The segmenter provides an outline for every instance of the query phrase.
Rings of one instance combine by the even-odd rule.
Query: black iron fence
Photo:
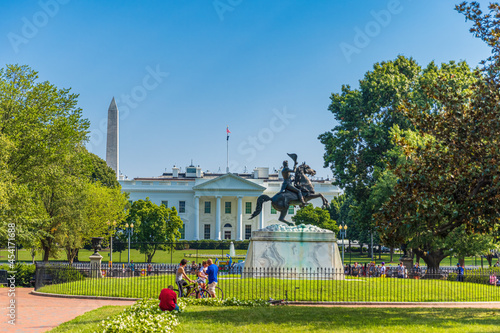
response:
[[[401,276],[391,274],[381,275],[360,274],[353,276],[341,269],[253,269],[235,267],[219,272],[218,285],[222,290],[225,298],[234,297],[242,300],[261,299],[287,299],[291,301],[316,302],[469,302],[500,301],[500,289],[496,272],[488,270],[468,270],[461,274],[454,270],[444,269],[433,271],[422,269],[418,275],[405,274]],[[35,290],[42,292],[61,294],[140,298],[157,298],[161,290],[170,285],[175,286],[175,273],[177,265],[158,265],[138,264],[133,267],[118,265],[95,267],[88,265],[69,265],[37,264]],[[197,280],[194,275],[189,274],[192,280]]]

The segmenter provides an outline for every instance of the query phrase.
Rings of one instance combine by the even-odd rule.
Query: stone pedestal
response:
[[[310,225],[303,225],[291,227],[280,225],[273,225],[263,229],[253,231],[245,261],[245,271],[250,272],[260,272],[265,273],[274,269],[281,274],[285,274],[289,277],[300,277],[303,273],[310,274],[309,277],[344,279],[342,262],[335,235],[332,231],[326,230]]]
[[[102,278],[101,262],[103,257],[98,253],[94,253],[89,257],[90,261],[90,263],[92,278]]]
[[[403,266],[406,268],[408,273],[412,272],[413,264],[413,259],[410,257],[400,257],[400,261],[403,262]]]

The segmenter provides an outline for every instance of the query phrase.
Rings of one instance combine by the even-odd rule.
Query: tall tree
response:
[[[324,133],[319,136],[320,141],[325,145],[325,167],[329,166],[332,170],[335,178],[334,184],[344,188],[347,195],[352,198],[352,218],[361,231],[374,231],[374,223],[372,216],[374,212],[367,203],[373,186],[377,182],[374,173],[376,168],[381,170],[385,169],[387,157],[386,152],[394,147],[389,134],[390,129],[396,124],[404,129],[409,127],[409,123],[397,110],[403,100],[412,90],[418,79],[420,68],[414,60],[399,56],[394,60],[375,64],[373,70],[366,73],[363,80],[360,80],[358,90],[346,85],[342,86],[341,93],[332,94],[329,108],[338,124],[331,131]],[[363,232],[357,234],[361,238]]]
[[[406,116],[420,134],[432,136],[433,140],[429,140],[423,147],[413,145],[404,137],[397,137],[396,141],[410,162],[393,169],[399,180],[395,188],[396,193],[386,205],[381,217],[381,227],[385,229],[387,234],[404,239],[426,239],[433,251],[421,251],[422,257],[430,267],[440,267],[433,257],[433,252],[443,252],[439,244],[446,243],[451,235],[464,227],[467,234],[491,234],[495,231],[500,211],[500,188],[498,163],[500,156],[498,137],[500,130],[500,47],[498,30],[500,14],[500,5],[490,4],[488,13],[483,15],[478,3],[463,3],[456,8],[474,22],[473,33],[491,46],[493,55],[483,63],[483,68],[474,70],[473,74],[464,63],[444,65],[440,68],[428,68],[421,80],[421,91],[435,103],[422,103],[409,98],[402,107],[401,114]],[[436,253],[437,258],[444,253]]]
[[[165,248],[165,243],[173,243],[181,237],[179,230],[183,227],[183,223],[177,213],[175,207],[171,208],[167,208],[163,205],[158,206],[146,198],[146,200],[139,200],[132,203],[127,220],[128,224],[134,223],[134,240],[138,242],[138,247],[141,253],[145,253],[147,262],[150,263],[157,250]]]

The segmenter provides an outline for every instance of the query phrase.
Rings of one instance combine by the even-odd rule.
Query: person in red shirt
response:
[[[160,303],[159,306],[162,311],[171,311],[175,310],[179,311],[179,308],[177,304],[177,293],[173,291],[173,286],[169,284],[168,288],[163,288],[159,296]]]

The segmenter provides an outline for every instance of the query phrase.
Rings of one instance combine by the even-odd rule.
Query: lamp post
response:
[[[128,223],[125,224],[126,231],[128,235],[128,263],[130,266],[130,242],[131,236],[133,233],[134,224],[132,223],[131,222],[130,227]]]
[[[111,265],[112,263],[112,256],[113,238],[113,234],[115,233],[111,233],[111,230],[115,231],[116,225],[116,221],[110,222],[108,219],[107,223],[108,227],[108,231],[110,232],[110,257],[109,261]]]
[[[347,225],[343,224],[340,227],[340,235],[342,239],[342,262],[344,266],[344,258],[345,244],[345,240],[347,229]]]

